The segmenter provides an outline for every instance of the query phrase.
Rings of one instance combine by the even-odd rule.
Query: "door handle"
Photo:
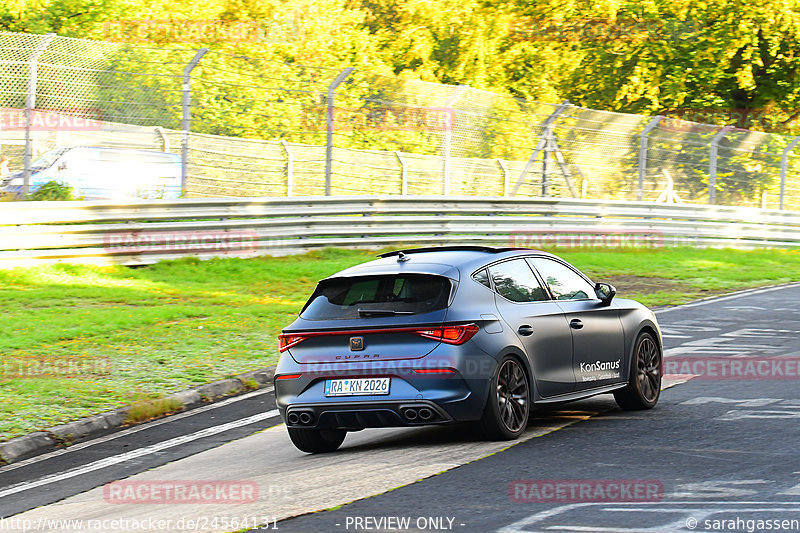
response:
[[[573,329],[581,329],[583,328],[583,324],[581,320],[577,319],[574,319],[570,321],[570,327]]]
[[[529,325],[523,325],[518,328],[518,333],[523,336],[529,336],[533,334],[533,328]]]

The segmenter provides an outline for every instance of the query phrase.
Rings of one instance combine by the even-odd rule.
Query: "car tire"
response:
[[[334,451],[340,447],[347,433],[345,430],[320,430],[301,428],[287,428],[290,438],[295,446],[300,450],[307,453],[324,453]]]
[[[487,401],[484,411],[479,423],[480,432],[487,438],[494,440],[512,440],[518,438],[526,428],[530,413],[530,384],[527,374],[518,359],[511,356],[505,356],[501,361],[496,374],[492,379]]]
[[[636,341],[630,367],[630,374],[627,386],[614,392],[615,402],[624,410],[638,410],[651,409],[657,404],[660,394],[662,375],[662,352],[652,334],[644,332],[639,335]]]

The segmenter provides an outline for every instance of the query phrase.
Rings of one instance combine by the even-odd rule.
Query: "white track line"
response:
[[[178,420],[260,395],[273,392],[273,386],[230,398],[221,401],[173,415],[168,416],[161,419],[132,427],[112,434],[76,444],[9,465],[0,467],[0,473],[6,472],[45,460],[89,447],[93,445],[99,444],[167,423]]]
[[[105,458],[74,469],[47,476],[34,481],[25,482],[0,490],[0,498],[67,479],[98,470],[167,449],[221,433],[243,426],[255,423],[278,415],[280,411],[277,409],[201,430],[191,434],[177,437],[142,448],[137,449],[118,455]]]

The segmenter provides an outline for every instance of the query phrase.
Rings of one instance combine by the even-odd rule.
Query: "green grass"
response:
[[[318,279],[349,266],[373,259],[373,252],[328,249],[303,255],[275,258],[219,259],[203,262],[193,259],[170,261],[143,268],[61,265],[0,271],[0,306],[4,323],[0,326],[0,346],[6,366],[0,366],[0,440],[125,405],[142,405],[143,417],[172,406],[158,404],[152,413],[143,401],[161,399],[168,393],[274,364],[278,355],[275,337],[281,328],[292,321]],[[557,252],[596,279],[617,283],[620,296],[637,298],[649,305],[677,304],[708,295],[750,287],[800,280],[800,252],[775,250],[752,251],[675,249],[609,250],[561,250]],[[7,366],[32,361],[51,366],[64,361],[86,365],[79,374],[15,377]]]
[[[134,423],[149,420],[175,411],[181,408],[182,404],[178,400],[171,398],[156,398],[137,401],[131,405],[126,419],[126,423]]]

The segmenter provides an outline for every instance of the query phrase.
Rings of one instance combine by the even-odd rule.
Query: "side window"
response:
[[[495,264],[489,268],[491,277],[499,294],[509,300],[516,302],[528,302],[543,301],[548,299],[546,293],[539,283],[530,267],[523,258]]]
[[[571,269],[564,265],[551,259],[543,258],[531,258],[529,260],[546,282],[554,296],[558,300],[575,300],[594,299],[595,295],[593,286]]]
[[[488,273],[486,269],[484,269],[477,272],[472,276],[474,280],[488,288],[491,288],[491,284],[489,280]]]

